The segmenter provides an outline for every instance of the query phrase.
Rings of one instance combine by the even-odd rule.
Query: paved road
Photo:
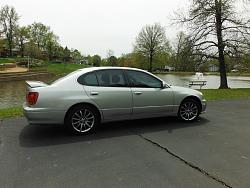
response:
[[[184,124],[175,118],[165,118],[107,124],[100,127],[95,134],[84,136],[72,136],[57,127],[51,127],[29,126],[24,118],[6,120],[1,122],[0,127],[0,187],[22,187],[27,188],[32,187],[85,187],[89,188],[96,187],[147,187],[168,188],[223,187],[250,187],[250,100],[226,102],[209,102],[208,107],[208,112],[201,117],[196,123]]]

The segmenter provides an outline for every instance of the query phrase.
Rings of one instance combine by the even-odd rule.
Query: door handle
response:
[[[99,93],[97,92],[92,92],[89,94],[94,95],[99,95]]]
[[[134,94],[138,95],[142,95],[142,92],[134,92]]]

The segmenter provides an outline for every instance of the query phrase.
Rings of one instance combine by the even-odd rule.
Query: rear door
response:
[[[98,105],[102,112],[105,120],[109,121],[110,120],[117,120],[130,119],[132,114],[132,96],[131,89],[129,88],[124,75],[124,71],[119,69],[109,69],[107,70],[101,70],[89,73],[85,76],[85,83],[84,88],[90,98]],[[92,80],[92,84],[87,84],[88,80]]]

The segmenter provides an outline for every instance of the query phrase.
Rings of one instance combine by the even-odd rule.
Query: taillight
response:
[[[28,94],[27,92],[26,99],[26,100],[29,105],[33,105],[36,104],[39,94],[38,92],[29,92]]]

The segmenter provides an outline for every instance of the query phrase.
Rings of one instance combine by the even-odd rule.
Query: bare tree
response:
[[[147,25],[144,27],[142,29],[136,39],[135,51],[140,53],[146,57],[149,58],[149,71],[152,72],[153,62],[154,56],[158,53],[164,50],[166,41],[166,37],[164,28],[159,24],[155,24],[153,25]]]
[[[191,39],[195,42],[194,47],[197,53],[203,57],[215,59],[219,61],[220,73],[220,88],[223,89],[228,88],[227,77],[226,73],[225,56],[227,55],[229,56],[239,52],[244,53],[249,47],[247,42],[249,38],[250,34],[250,20],[242,18],[238,18],[235,7],[235,3],[241,1],[227,0],[192,0],[192,4],[190,7],[188,16],[184,15],[178,14],[178,23],[181,23],[187,26],[190,32]]]
[[[11,7],[7,5],[3,7],[2,7],[0,11],[0,23],[2,30],[0,33],[3,33],[5,37],[7,40],[7,42],[9,50],[9,55],[12,56],[12,50],[14,47],[14,37],[15,31],[17,28],[17,24],[19,17],[14,7]]]

